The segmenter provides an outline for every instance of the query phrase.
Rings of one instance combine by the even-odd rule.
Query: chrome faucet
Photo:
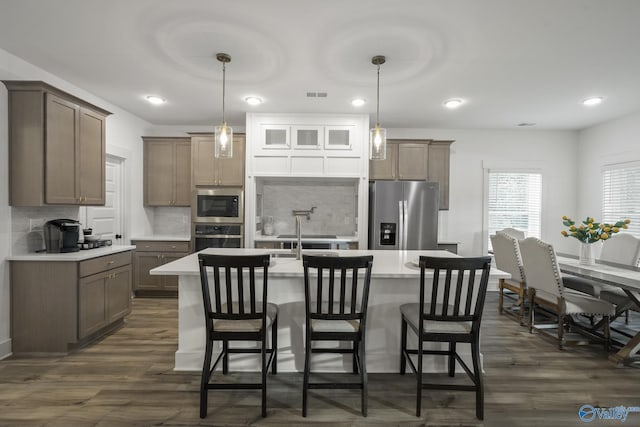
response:
[[[311,209],[307,210],[293,210],[292,212],[296,219],[296,231],[297,245],[295,251],[292,244],[292,249],[296,254],[296,260],[301,260],[301,219],[304,215],[308,221],[310,220],[310,216],[316,208],[314,205]]]

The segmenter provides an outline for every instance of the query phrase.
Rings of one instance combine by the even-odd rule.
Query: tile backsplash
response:
[[[274,234],[295,234],[295,218],[292,214],[292,210],[307,210],[316,207],[309,220],[302,218],[302,234],[332,234],[344,236],[350,236],[356,234],[357,200],[357,181],[351,182],[342,181],[338,182],[316,180],[302,181],[298,180],[288,181],[275,181],[266,181],[259,186],[258,198],[262,207],[262,222],[267,221],[268,217],[273,217],[273,228]]]
[[[31,222],[42,224],[48,220],[64,218],[77,220],[79,217],[80,206],[48,206],[46,207],[14,207],[11,209],[12,223],[12,254],[17,255],[21,255],[31,253],[45,248],[43,231],[30,231]]]
[[[154,235],[172,236],[181,237],[190,235],[190,207],[154,207],[153,228]]]

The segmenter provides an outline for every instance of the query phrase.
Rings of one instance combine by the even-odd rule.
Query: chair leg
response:
[[[353,340],[352,370],[353,374],[358,374],[358,368],[357,359],[359,352],[359,344],[357,340]]]
[[[533,333],[535,318],[535,292],[532,288],[529,291],[529,333]]]
[[[471,344],[472,356],[473,367],[474,373],[474,381],[476,385],[476,416],[479,420],[483,420],[484,408],[484,390],[483,377],[482,372],[480,366],[480,357],[478,337],[477,336]]]
[[[407,323],[403,316],[402,318],[401,323],[401,343],[400,366],[400,374],[403,375],[406,373],[406,367],[405,352],[407,344]]]
[[[448,371],[448,373],[450,377],[454,377],[455,375],[455,367],[456,361],[455,357],[456,351],[456,343],[452,341],[453,342],[449,342]]]
[[[422,337],[418,337],[418,354],[417,352],[418,357],[417,364],[418,364],[416,373],[417,387],[416,414],[417,418],[421,416],[422,387],[422,376],[423,354],[423,342],[421,338]]]
[[[562,313],[558,313],[558,333],[557,333],[559,344],[558,342],[559,347],[559,351],[564,349],[564,314]]]
[[[499,308],[499,314],[502,315],[503,313],[503,308],[504,288],[504,279],[499,279],[499,302],[498,300]]]
[[[201,377],[200,396],[200,418],[205,418],[207,414],[208,396],[208,385],[210,380],[211,372],[211,362],[213,347],[213,342],[208,338],[206,345],[203,365]]]
[[[228,354],[229,356],[228,347],[229,349],[228,344],[229,345],[227,340],[223,340],[223,375],[227,375],[229,371],[228,366]]]
[[[266,408],[266,404],[267,388],[266,379],[268,368],[266,346],[266,334],[263,329],[263,339],[261,345],[261,382],[262,418],[266,417],[267,413]]]
[[[604,323],[603,327],[604,341],[605,352],[608,352],[610,347],[610,316],[604,316]]]
[[[525,326],[525,307],[526,293],[526,289],[521,289],[519,293],[520,303],[520,324],[521,326]]]
[[[363,336],[362,341],[359,347],[359,351],[360,371],[362,387],[361,400],[361,405],[362,415],[367,418],[368,408],[368,379],[366,363],[365,341]]]
[[[308,392],[310,364],[311,348],[310,332],[309,330],[306,331],[305,348],[305,361],[303,381],[303,393],[302,412],[302,416],[305,417],[307,416],[307,408]]]
[[[278,333],[277,320],[277,316],[273,321],[272,326],[271,337],[272,345],[271,345],[273,353],[272,366],[272,374],[275,375],[277,374],[277,337]]]

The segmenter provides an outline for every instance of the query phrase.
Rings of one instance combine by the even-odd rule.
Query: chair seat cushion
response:
[[[347,333],[358,332],[360,329],[360,321],[356,319],[352,320],[335,320],[315,319],[311,319],[311,328],[313,332],[343,332]]]
[[[471,332],[472,325],[471,321],[441,321],[429,320],[424,322],[424,333],[462,333],[466,334]],[[400,306],[400,311],[409,324],[413,325],[416,329],[419,327],[420,317],[420,303],[409,303]],[[436,313],[442,313],[442,304],[437,304]],[[451,308],[448,313],[452,312],[453,308]]]
[[[563,275],[562,279],[564,287],[575,290],[597,297],[599,296],[601,291],[602,285],[594,281],[576,276],[570,275]]]
[[[214,325],[214,330],[218,332],[256,332],[261,330],[262,323],[261,319],[232,320],[224,319],[214,319],[213,323]],[[269,328],[277,316],[278,310],[277,304],[267,303],[266,323],[265,328]],[[234,302],[234,313],[238,313],[237,304]],[[222,312],[226,312],[226,304],[223,304]],[[256,304],[261,307],[263,303],[260,302]]]
[[[611,303],[592,296],[575,292],[565,292],[564,298],[565,306],[565,314],[582,314],[605,315],[612,316],[615,312],[615,308]]]

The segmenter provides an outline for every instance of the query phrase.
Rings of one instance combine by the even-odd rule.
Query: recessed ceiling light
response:
[[[585,99],[582,101],[583,105],[588,106],[594,106],[599,104],[603,101],[603,97],[591,97],[586,99]]]
[[[351,101],[352,106],[356,107],[360,107],[366,104],[366,100],[361,98],[356,98]]]
[[[455,109],[459,107],[463,104],[463,100],[459,99],[448,99],[450,100],[446,100],[443,104],[446,108],[451,109]]]
[[[254,106],[259,105],[264,101],[259,97],[253,96],[249,96],[244,99],[247,104]]]
[[[151,103],[151,104],[158,105],[164,104],[167,101],[163,98],[158,96],[152,95],[148,95],[150,96],[146,96],[147,101]]]

